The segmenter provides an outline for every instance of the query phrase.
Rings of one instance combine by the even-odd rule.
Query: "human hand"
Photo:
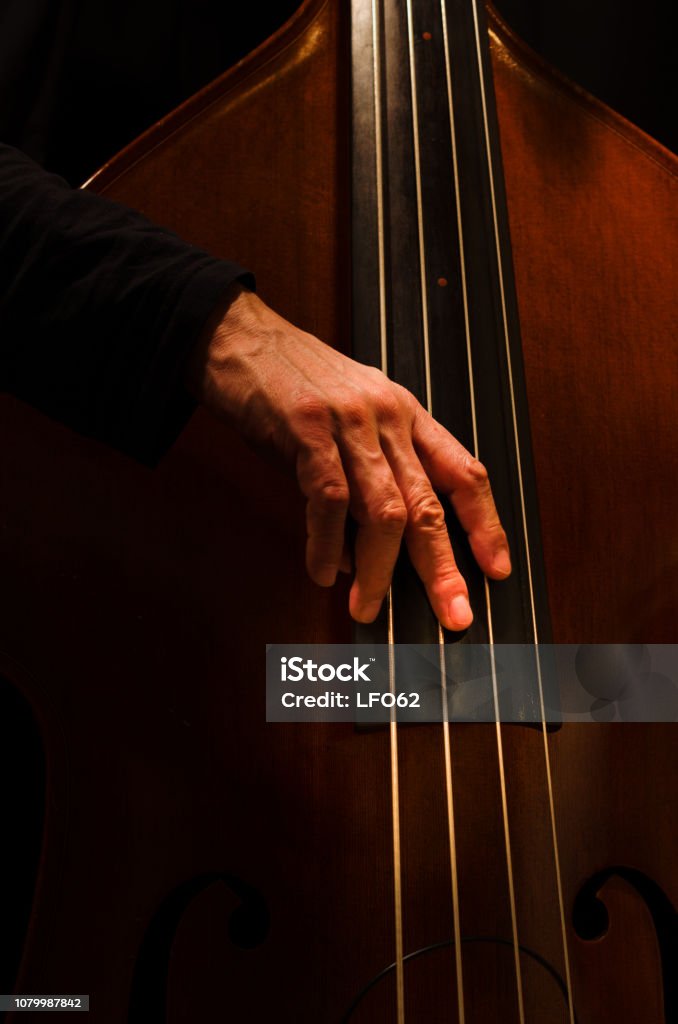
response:
[[[332,586],[340,569],[351,569],[345,546],[346,517],[349,512],[357,524],[354,553],[355,575],[349,598],[350,615],[359,622],[373,622],[388,590],[401,541],[405,539],[412,562],[426,588],[434,612],[444,627],[453,630],[465,629],[473,619],[466,585],[455,563],[442,508],[435,491],[448,495],[480,567],[488,576],[501,580],[511,572],[507,541],[496,511],[486,469],[428,414],[409,391],[388,379],[380,370],[355,362],[282,318],[253,293],[237,285],[226,312],[216,325],[211,325],[194,352],[188,368],[189,387],[210,410],[234,424],[244,438],[257,447],[275,451],[295,470],[299,485],[306,498],[307,541],[306,566],[310,577],[321,586]]]

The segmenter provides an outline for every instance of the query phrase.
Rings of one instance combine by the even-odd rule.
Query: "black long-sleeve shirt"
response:
[[[213,257],[123,206],[71,187],[57,176],[48,174],[17,150],[0,145],[0,387],[81,432],[107,442],[144,461],[154,462],[172,441],[193,407],[183,383],[185,361],[205,323],[231,284],[239,277],[252,286],[252,278],[239,266]]]
[[[229,286],[239,277],[253,287],[253,278],[237,265],[215,258],[121,206],[78,189],[29,160],[20,149],[77,184],[123,144],[250,49],[290,12],[295,0],[285,0],[274,15],[264,15],[256,25],[240,4],[209,0],[9,0],[0,0],[0,140],[15,146],[0,145],[0,390],[8,391],[81,432],[96,437],[144,461],[153,462],[165,451],[189,415],[193,405],[183,385],[183,368],[193,344]]]

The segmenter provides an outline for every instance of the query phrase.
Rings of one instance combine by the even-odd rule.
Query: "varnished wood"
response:
[[[678,556],[678,457],[674,440],[678,417],[675,282],[678,259],[678,160],[642,132],[546,67],[494,18],[492,38],[495,81],[554,638],[560,642],[674,642],[678,617],[678,585],[673,567]],[[635,867],[661,882],[674,907],[678,906],[678,877],[675,868],[678,839],[678,771],[675,764],[675,726],[569,726],[551,738],[564,884],[569,906],[588,875],[607,863]],[[580,1020],[664,1021],[655,934],[639,895],[629,888],[611,900],[609,937],[595,944],[580,941],[570,925],[576,1010]],[[533,789],[523,774],[514,801],[533,803]],[[519,831],[530,833],[529,816],[518,813]],[[533,868],[526,862],[522,882],[527,887]],[[518,758],[527,738],[514,739]]]
[[[555,638],[561,642],[674,642],[678,612],[678,532],[676,525],[678,451],[674,442],[678,414],[675,282],[678,265],[678,162],[674,156],[614,113],[543,66],[496,22],[494,40],[494,69],[542,521]]]

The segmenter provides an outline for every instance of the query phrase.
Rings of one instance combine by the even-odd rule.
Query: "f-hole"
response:
[[[203,892],[216,883],[224,883],[241,901],[230,914],[227,927],[230,940],[236,945],[246,949],[254,948],[264,941],[268,933],[270,922],[269,910],[261,894],[253,887],[233,875],[211,872],[190,879],[170,892],[149,924],[139,952],[131,989],[128,1024],[165,1024],[167,1009],[167,989],[171,948],[181,920],[191,903]]]
[[[665,1016],[666,1022],[678,1020],[678,976],[675,971],[675,963],[678,952],[678,913],[662,889],[656,882],[639,870],[622,866],[613,866],[595,874],[580,889],[573,906],[573,923],[578,935],[585,940],[594,941],[604,936],[609,926],[608,910],[599,895],[604,886],[612,877],[617,876],[630,884],[644,901],[651,915],[655,929],[661,958]]]

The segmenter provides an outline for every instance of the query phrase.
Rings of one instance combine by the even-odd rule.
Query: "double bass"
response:
[[[352,642],[345,585],[321,592],[303,577],[303,507],[291,481],[251,453],[233,430],[199,413],[153,473],[9,400],[2,403],[4,489],[0,673],[35,726],[36,748],[44,750],[44,827],[32,843],[35,889],[17,968],[15,993],[87,993],[96,1024],[225,1021],[564,1024],[669,1024],[678,1011],[678,994],[670,969],[678,901],[678,775],[672,724],[441,723],[361,729],[349,723],[267,724],[263,670],[266,644]],[[678,474],[674,287],[678,162],[662,147],[546,67],[475,0],[365,1],[306,0],[289,22],[260,48],[140,138],[96,175],[90,185],[209,249],[255,269],[261,296],[297,324],[384,370],[406,385],[487,466],[513,551],[514,573],[495,585],[478,575],[455,522],[449,524],[477,617],[463,638],[441,631],[406,560],[397,570],[387,608],[367,634],[374,643],[454,645],[620,644],[633,651],[674,640],[678,599],[675,503]],[[36,477],[50,502],[35,502]]]

